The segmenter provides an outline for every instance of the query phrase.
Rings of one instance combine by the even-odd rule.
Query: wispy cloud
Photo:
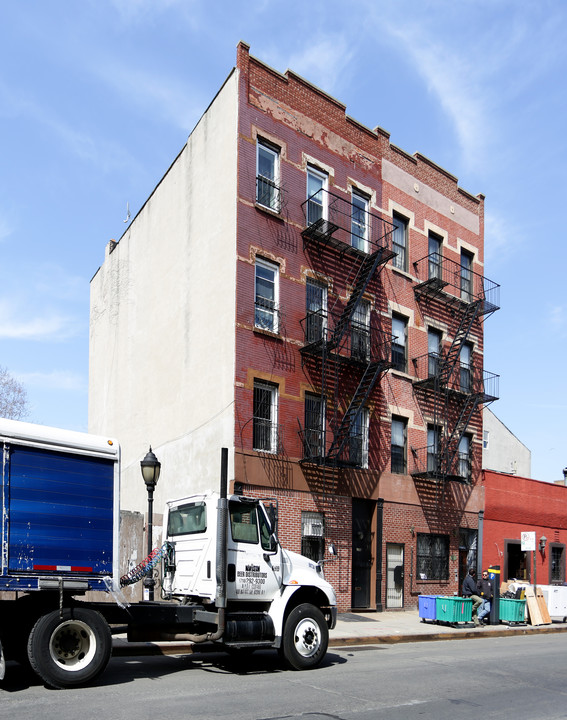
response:
[[[563,305],[554,305],[549,308],[547,315],[547,324],[553,332],[564,335],[567,328],[567,308]]]
[[[345,70],[349,65],[354,54],[355,45],[347,34],[332,33],[318,38],[314,38],[312,42],[307,43],[301,50],[289,56],[289,67],[327,92],[336,92],[342,81]]]
[[[7,217],[3,215],[0,210],[0,242],[1,242],[8,238],[12,234],[13,230],[12,226]]]
[[[485,141],[490,133],[488,99],[478,81],[478,72],[477,59],[469,56],[459,47],[454,48],[432,38],[425,26],[408,24],[386,25],[391,36],[401,43],[407,58],[411,59],[417,73],[422,76],[429,91],[436,96],[441,106],[454,128],[464,162],[468,168],[476,169],[482,160]]]
[[[91,67],[91,71],[122,97],[132,103],[188,133],[192,129],[207,103],[207,99],[184,81],[180,81],[170,75],[138,67],[133,64],[127,65],[120,61],[106,58],[105,60],[97,59],[96,64]]]
[[[60,141],[68,153],[107,172],[117,168],[132,167],[140,164],[119,145],[85,129],[81,129],[74,126],[47,105],[39,103],[23,90],[8,85],[0,79],[0,108],[4,108],[3,112],[13,117],[23,117],[46,129],[56,138]]]
[[[49,372],[15,373],[15,377],[28,388],[32,388],[39,387],[42,391],[49,390],[57,390],[73,392],[85,392],[88,388],[88,384],[86,378],[78,373],[57,370]]]
[[[127,21],[144,20],[149,16],[158,14],[167,10],[175,6],[184,6],[195,4],[189,0],[157,0],[126,0],[111,0],[112,4],[121,16]]]
[[[76,335],[82,330],[78,321],[57,311],[44,310],[40,312],[27,310],[24,306],[12,300],[0,299],[0,340],[52,341],[63,340]]]

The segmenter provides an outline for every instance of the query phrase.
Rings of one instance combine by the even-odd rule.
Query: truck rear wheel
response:
[[[308,603],[304,603],[294,608],[286,619],[282,637],[281,653],[285,661],[291,668],[299,670],[313,668],[319,664],[327,652],[328,642],[328,627],[322,612],[316,607]]]
[[[30,634],[28,642],[28,655],[32,668],[48,685],[59,689],[79,686],[87,683],[103,672],[107,665],[111,655],[112,643],[110,628],[100,613],[89,609],[73,608],[53,611],[39,618]]]

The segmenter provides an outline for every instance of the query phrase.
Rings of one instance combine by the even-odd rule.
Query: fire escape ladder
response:
[[[476,301],[469,304],[462,315],[460,323],[450,347],[445,356],[438,364],[438,371],[439,383],[441,387],[446,386],[450,378],[459,359],[462,347],[467,338],[471,328],[480,311],[482,301]]]
[[[474,393],[467,396],[465,401],[462,407],[457,421],[447,440],[444,455],[445,467],[444,469],[446,474],[451,474],[451,469],[453,468],[455,459],[459,451],[460,442],[476,410],[482,402],[482,393]]]
[[[333,334],[329,341],[330,349],[337,349],[344,335],[347,330],[365,291],[379,266],[383,267],[386,262],[392,257],[392,253],[380,247],[378,250],[371,254],[366,256],[361,264],[355,280],[354,288],[346,305],[335,326]]]
[[[349,436],[351,429],[359,416],[382,373],[390,367],[390,363],[386,360],[370,361],[365,370],[358,386],[344,415],[343,416],[335,434],[328,453],[328,458],[335,460],[340,457]]]

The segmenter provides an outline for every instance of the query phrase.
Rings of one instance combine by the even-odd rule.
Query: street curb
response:
[[[342,638],[334,638],[329,640],[329,647],[341,647],[357,645],[391,644],[395,644],[430,641],[437,641],[467,639],[481,639],[497,637],[509,637],[517,635],[549,634],[567,632],[567,627],[516,627],[506,626],[506,629],[482,630],[467,630],[441,633],[419,634],[404,634]]]
[[[457,630],[453,632],[435,632],[423,634],[394,634],[374,636],[329,638],[329,647],[339,648],[360,645],[391,645],[405,643],[432,641],[441,641],[463,639],[478,639],[524,635],[563,633],[567,632],[567,626],[556,627],[550,626],[533,627],[521,626],[506,626],[501,629],[493,629]],[[112,657],[185,655],[193,654],[195,645],[189,642],[149,642],[129,643],[123,640],[113,639]]]

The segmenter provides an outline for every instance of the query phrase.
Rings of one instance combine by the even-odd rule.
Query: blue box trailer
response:
[[[1,537],[0,591],[28,591],[49,589],[55,584],[66,591],[106,590],[104,578],[109,577],[118,583],[120,449],[118,443],[112,439],[13,421],[0,418],[0,443],[2,454],[0,481]]]

